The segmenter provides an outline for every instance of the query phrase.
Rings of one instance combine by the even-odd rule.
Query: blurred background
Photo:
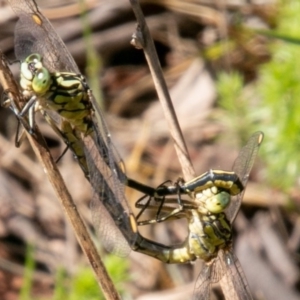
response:
[[[299,179],[300,149],[300,59],[300,2],[296,0],[275,1],[271,0],[141,0],[141,4],[151,31],[174,105],[196,173],[200,175],[210,169],[230,170],[240,150],[254,131],[262,130],[265,137],[249,181],[240,212],[234,224],[234,250],[241,263],[255,299],[300,299],[299,267],[300,233],[300,183]],[[129,2],[124,0],[99,1],[93,0],[81,2],[63,0],[51,1],[38,0],[38,4],[63,39],[101,104],[115,145],[125,163],[128,176],[155,187],[167,180],[176,180],[182,174],[143,53],[129,44],[136,24]],[[15,147],[17,120],[8,109],[0,109],[0,299],[102,299],[93,275],[47,179],[28,142],[24,140],[20,148]],[[106,252],[98,245],[110,273],[124,299],[189,299],[202,264],[200,260],[191,265],[167,265],[139,253],[131,253],[128,258],[119,258]],[[93,231],[89,210],[90,186],[69,150],[57,164],[82,216]],[[18,79],[19,63],[14,62],[14,42],[13,33],[17,18],[5,1],[0,1],[0,47],[12,63],[11,68]],[[141,228],[142,235],[170,246],[186,239],[186,223],[180,220]],[[37,121],[54,158],[58,158],[65,148],[63,141],[57,136],[41,116],[37,115]],[[134,212],[134,204],[143,195],[128,188],[127,198]],[[224,299],[217,284],[213,289],[212,299]]]

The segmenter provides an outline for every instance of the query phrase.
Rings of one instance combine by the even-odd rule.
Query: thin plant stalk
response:
[[[43,168],[53,188],[58,199],[59,199],[67,217],[71,224],[77,237],[78,241],[90,264],[95,274],[97,282],[98,282],[106,299],[116,300],[121,299],[113,283],[108,274],[102,261],[94,244],[71,196],[57,167],[51,155],[43,137],[36,126],[33,134],[29,134],[30,128],[27,118],[21,117],[20,121],[26,130],[27,137]],[[11,106],[15,112],[20,112],[20,104],[25,103],[24,99],[8,66],[5,57],[0,50],[0,82],[2,85],[5,92],[11,100]]]
[[[138,23],[138,26],[133,38],[136,46],[143,49],[155,86],[161,104],[169,127],[170,133],[174,141],[175,148],[179,161],[180,162],[185,180],[190,180],[195,177],[195,172],[190,159],[180,126],[178,122],[177,118],[171,99],[162,71],[161,67],[153,41],[143,13],[138,0],[129,0]]]

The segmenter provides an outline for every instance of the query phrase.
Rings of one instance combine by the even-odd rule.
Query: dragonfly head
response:
[[[231,195],[226,190],[218,188],[215,186],[212,187],[207,189],[202,191],[202,192],[196,194],[196,198],[199,203],[199,207],[200,207],[202,211],[203,209],[213,214],[217,214],[222,212],[226,209],[229,204],[231,199]]]
[[[30,54],[21,65],[21,77],[20,81],[21,87],[25,90],[29,90],[33,91],[37,94],[42,94],[48,91],[49,87],[51,83],[51,79],[50,72],[43,66],[42,59],[41,55],[37,54]]]

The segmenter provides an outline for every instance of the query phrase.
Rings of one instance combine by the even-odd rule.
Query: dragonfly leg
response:
[[[32,134],[33,134],[34,130],[34,125],[35,121],[34,116],[35,118],[35,111],[37,108],[37,104],[38,104],[36,96],[32,96],[22,109],[21,112],[16,114],[19,119],[22,119],[28,112],[29,124],[30,128],[29,133]]]
[[[182,180],[181,178],[177,181],[176,181],[174,185],[176,190],[178,207],[173,210],[168,214],[162,217],[160,217],[160,214],[161,212],[166,199],[166,197],[164,196],[159,200],[160,202],[160,204],[156,214],[156,223],[165,221],[173,216],[178,214],[179,213],[183,210],[183,206],[181,196],[181,184]]]
[[[137,222],[141,216],[149,205],[150,202],[152,197],[151,195],[146,195],[148,194],[145,195],[138,199],[136,203],[135,202],[135,207],[137,208],[141,208],[139,212],[136,216],[136,217]],[[146,198],[147,198],[148,196],[148,198],[145,204],[140,203]],[[138,223],[139,225],[139,222]]]
[[[66,145],[65,149],[63,151],[56,160],[55,163],[58,164],[62,158],[66,153],[69,149],[70,148],[69,145]]]
[[[160,185],[155,189],[148,186],[142,185],[143,187],[142,189],[138,188],[138,189],[146,194],[139,199],[138,200],[135,205],[137,208],[141,208],[140,212],[137,214],[136,219],[138,220],[143,213],[149,206],[151,202],[152,198],[156,203],[159,203],[158,210],[157,208],[156,216],[155,220],[150,220],[142,221],[138,222],[138,225],[147,225],[153,223],[157,223],[161,222],[165,220],[165,217],[160,217],[160,214],[166,199],[164,194],[160,195],[161,194],[156,192],[160,190],[160,189],[166,191],[167,195],[169,192],[166,185],[167,181]],[[146,202],[147,203],[142,203],[142,202],[147,196],[148,198]],[[133,188],[137,189],[136,187]],[[133,187],[132,184],[131,187]]]
[[[154,199],[160,202],[159,207],[156,214],[156,221],[159,222],[160,218],[161,211],[165,202],[165,196],[161,197],[163,198],[159,198],[159,200],[156,198]]]
[[[20,118],[24,117],[25,114],[30,113],[30,109],[35,106],[36,102],[37,102],[37,98],[36,96],[32,96],[22,109],[20,113],[18,115]]]
[[[17,117],[17,128],[15,138],[15,145],[18,149],[19,148],[21,144],[25,137],[25,133],[24,129],[20,134],[21,128],[21,123],[19,119]]]

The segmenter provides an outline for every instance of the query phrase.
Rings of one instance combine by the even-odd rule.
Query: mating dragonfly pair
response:
[[[64,141],[74,154],[92,187],[93,193],[91,208],[93,223],[103,244],[106,249],[119,255],[127,255],[131,249],[151,256],[167,263],[184,263],[193,261],[199,258],[206,262],[198,278],[194,294],[194,299],[209,299],[210,291],[210,284],[224,278],[228,278],[228,298],[234,299],[234,294],[240,299],[252,299],[247,284],[237,260],[232,251],[232,236],[231,225],[235,218],[240,206],[247,181],[263,137],[261,132],[255,133],[241,151],[233,167],[233,172],[227,172],[212,170],[186,183],[182,181],[172,185],[163,185],[155,189],[138,183],[127,178],[122,167],[122,162],[113,146],[104,118],[91,91],[66,47],[49,22],[41,13],[33,0],[9,0],[10,5],[19,18],[15,31],[15,52],[17,59],[21,61],[20,84],[27,102],[21,112],[14,111],[18,118],[29,117],[31,131],[35,129],[34,114],[39,109],[55,131]],[[168,246],[146,239],[139,234],[138,226],[171,220],[185,217],[188,221],[188,238],[180,245]],[[138,189],[147,195],[136,204],[142,212],[135,218],[126,201],[124,190],[125,185]],[[140,221],[138,219],[145,210],[156,210],[156,219]],[[184,199],[183,194],[188,194],[190,200]]]

